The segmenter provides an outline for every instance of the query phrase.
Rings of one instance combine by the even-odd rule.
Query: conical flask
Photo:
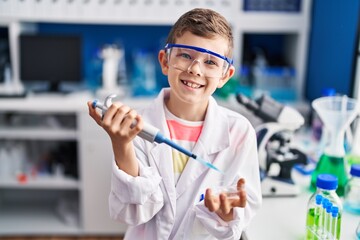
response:
[[[344,196],[344,188],[348,180],[346,163],[345,159],[344,138],[345,131],[349,126],[356,116],[358,106],[357,101],[344,95],[345,96],[333,96],[323,97],[316,99],[312,102],[312,106],[320,117],[329,136],[327,143],[314,171],[311,178],[311,190],[315,191],[316,187],[316,179],[319,174],[332,174],[338,177],[338,187],[336,192],[340,196]]]

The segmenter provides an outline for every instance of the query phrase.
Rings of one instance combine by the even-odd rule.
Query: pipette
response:
[[[161,135],[160,130],[153,126],[145,122],[144,121],[142,130],[138,135],[138,136],[152,143],[154,142],[159,143],[159,144],[164,143],[173,148],[183,153],[193,159],[199,162],[207,167],[215,170],[221,173],[223,172],[212,164],[206,161],[200,157],[191,152],[184,148],[167,138],[162,134]],[[101,103],[97,100],[95,100],[91,103],[93,108],[98,108],[102,110],[102,114],[104,115],[108,108],[108,107]],[[132,126],[136,124],[137,123],[133,123]],[[115,96],[110,95],[110,96],[115,97]]]

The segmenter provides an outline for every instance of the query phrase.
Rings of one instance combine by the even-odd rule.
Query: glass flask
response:
[[[333,96],[323,97],[316,99],[312,102],[312,105],[323,122],[329,137],[328,142],[321,156],[313,173],[312,173],[310,189],[315,192],[317,177],[320,174],[330,174],[335,175],[338,179],[338,187],[336,191],[339,196],[344,196],[344,189],[348,179],[347,169],[345,160],[344,137],[345,131],[356,116],[357,112],[357,101],[344,95],[345,96]]]

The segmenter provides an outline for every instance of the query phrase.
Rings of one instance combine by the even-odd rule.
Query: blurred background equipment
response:
[[[304,164],[308,161],[305,154],[291,145],[292,136],[296,130],[300,128],[304,123],[304,119],[300,113],[291,107],[281,104],[270,97],[265,95],[254,101],[239,93],[236,97],[238,102],[242,105],[254,116],[258,119],[263,120],[255,128],[257,135],[259,161],[261,176],[262,192],[263,196],[293,196],[299,194],[300,190],[291,178],[291,171],[294,165],[300,163]]]
[[[61,35],[36,35],[21,35],[19,40],[20,44],[20,78],[27,87],[27,90],[55,92],[57,93],[67,91],[64,87],[64,83],[73,83],[78,84],[82,81],[81,70],[81,39],[79,36]]]
[[[119,74],[121,68],[125,73],[125,50],[117,45],[115,44],[106,44],[101,50],[99,55],[103,61],[102,68],[102,87],[98,89],[96,93],[97,97],[102,98],[106,97],[110,94],[115,94],[120,97],[124,97],[126,94],[126,89],[123,88],[126,86],[120,86],[119,83],[120,77],[124,77]]]

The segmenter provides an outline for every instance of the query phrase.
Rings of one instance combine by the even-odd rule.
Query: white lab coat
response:
[[[202,132],[192,152],[211,162],[226,174],[221,174],[202,165],[198,162],[190,158],[175,187],[173,172],[172,150],[169,146],[162,144],[150,143],[138,137],[134,140],[136,155],[140,164],[140,176],[133,177],[118,169],[114,160],[109,201],[110,215],[114,219],[125,223],[129,225],[124,239],[128,240],[197,239],[234,239],[238,240],[259,208],[261,204],[261,193],[256,140],[255,132],[249,121],[239,114],[217,105],[215,99],[211,97],[204,123]],[[204,201],[199,202],[200,196],[208,188],[220,185],[234,185],[241,176],[246,181],[247,203],[246,208],[235,208],[233,221],[225,222],[216,214],[209,211],[204,205]],[[144,120],[158,128],[163,135],[169,137],[164,111],[164,96],[169,93],[169,89],[164,89],[151,105],[139,112]]]

